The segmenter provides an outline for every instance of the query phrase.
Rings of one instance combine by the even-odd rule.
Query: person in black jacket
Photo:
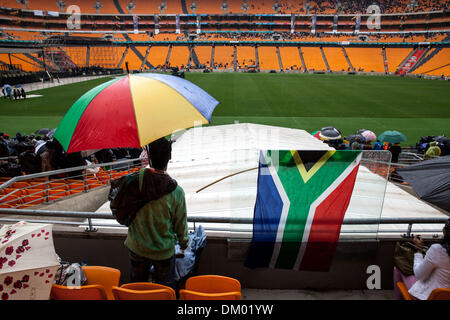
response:
[[[390,148],[389,146],[389,151],[390,151],[392,155],[392,159],[391,162],[393,163],[397,163],[399,158],[400,153],[402,152],[402,148],[400,147],[399,143],[394,143]]]

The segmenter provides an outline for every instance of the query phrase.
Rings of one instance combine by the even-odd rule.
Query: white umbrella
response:
[[[0,230],[0,298],[3,300],[48,300],[50,295],[51,288],[56,273],[60,265],[57,259],[53,243],[52,232],[52,224],[46,224],[29,223],[22,221],[12,225],[5,225]]]

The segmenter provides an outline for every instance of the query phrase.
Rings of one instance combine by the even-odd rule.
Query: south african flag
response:
[[[286,151],[270,150],[261,152],[259,165],[257,197],[254,212],[253,237],[247,258],[246,266],[252,268],[262,267],[316,271],[328,271],[331,265],[338,240],[343,219],[351,197],[361,157],[361,151],[338,151],[334,150],[322,151]]]

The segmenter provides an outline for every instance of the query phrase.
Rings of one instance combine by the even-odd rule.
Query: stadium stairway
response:
[[[386,50],[384,46],[382,49],[382,54],[384,66],[385,72],[387,75],[389,72],[387,61]]]
[[[210,67],[212,68],[214,66],[215,58],[215,45],[213,45],[211,50],[211,54]]]
[[[279,45],[278,47],[277,45],[276,49],[278,61],[280,70],[283,70],[283,65],[281,57]]]
[[[165,64],[168,64],[169,62],[172,51],[173,46],[171,45],[169,45],[169,49],[166,57]]]
[[[350,60],[344,47],[342,47],[342,50],[345,58],[352,72],[355,72],[355,70]]]
[[[327,69],[327,72],[330,72],[331,70],[329,65],[325,54],[322,46],[321,45],[320,49],[323,60],[325,65]]]
[[[435,48],[431,50],[428,50],[428,55],[424,54],[422,59],[415,64],[409,71],[411,73],[413,72],[426,63],[435,56],[442,50],[442,47],[438,47],[440,48]],[[448,35],[441,41],[450,41],[450,35]]]
[[[298,50],[302,66],[302,67],[305,73],[308,70],[304,59],[303,53],[300,46],[299,48],[298,46]]]
[[[144,56],[140,53],[134,45],[130,45],[130,48],[138,58],[141,62],[142,61],[144,60]],[[118,13],[122,14],[126,14],[125,13],[121,7],[121,6],[118,0],[113,0],[115,6],[118,12]],[[126,41],[132,41],[132,39],[126,34],[122,34]],[[147,61],[146,60],[145,64],[149,69],[153,69],[154,67]]]
[[[197,55],[194,49],[194,46],[191,46],[190,49],[191,60],[194,62],[195,66],[200,67],[201,64]]]
[[[416,49],[405,59],[399,67],[396,72],[396,74],[401,75],[405,75],[410,72],[413,66],[418,62],[425,56],[429,49]]]
[[[186,2],[185,0],[179,0],[181,1],[181,5],[183,13],[185,14],[189,14],[187,7]]]
[[[259,72],[260,69],[260,64],[259,57],[258,46],[255,46],[255,54],[256,68]]]

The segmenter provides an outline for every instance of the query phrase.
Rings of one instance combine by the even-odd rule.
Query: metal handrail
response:
[[[38,216],[55,217],[97,219],[115,219],[111,213],[101,212],[69,211],[60,211],[21,209],[0,208],[0,214],[14,214]],[[379,218],[344,218],[343,223],[345,225],[356,225],[393,224],[408,224],[412,223],[417,224],[428,224],[444,223],[450,218],[446,217],[381,217]],[[206,216],[200,215],[188,215],[187,220],[191,222],[220,223],[249,224],[253,224],[253,217],[249,218],[241,217]]]
[[[60,169],[51,171],[47,171],[33,174],[17,176],[0,185],[0,190],[6,188],[15,182],[23,181],[25,180],[37,178],[47,177],[52,175],[56,175],[66,173],[94,168],[114,165],[115,166],[121,164],[130,163],[136,161],[141,161],[146,159],[144,158],[137,158],[133,159],[120,160],[106,163],[96,164],[92,164],[85,166],[81,166],[63,169]]]

